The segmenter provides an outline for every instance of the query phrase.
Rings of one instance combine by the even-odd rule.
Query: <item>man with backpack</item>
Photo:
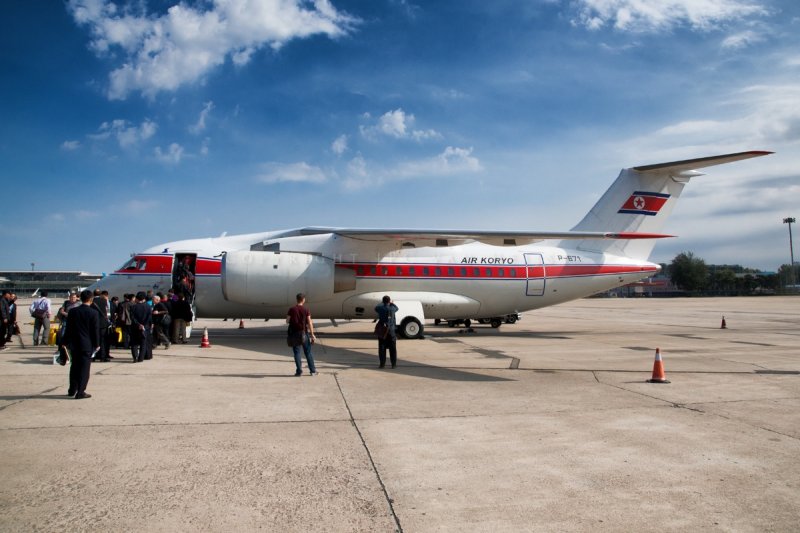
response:
[[[47,345],[50,331],[51,302],[48,296],[48,292],[43,290],[40,297],[32,303],[29,310],[30,314],[34,319],[33,338],[33,346],[43,345]]]

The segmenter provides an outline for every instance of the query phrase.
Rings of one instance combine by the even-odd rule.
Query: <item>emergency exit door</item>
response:
[[[546,269],[542,255],[534,253],[524,253],[527,270],[527,278],[526,295],[531,296],[544,296],[546,281]]]

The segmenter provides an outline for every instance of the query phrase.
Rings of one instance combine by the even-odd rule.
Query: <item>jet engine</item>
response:
[[[296,293],[305,293],[310,302],[322,301],[332,298],[334,293],[355,288],[355,278],[350,270],[337,269],[332,259],[309,253],[293,252],[249,251],[233,251],[225,254],[222,259],[221,272],[222,289],[225,299],[232,302],[251,305],[279,306],[294,305]]]

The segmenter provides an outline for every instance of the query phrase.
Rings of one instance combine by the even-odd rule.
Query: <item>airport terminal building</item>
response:
[[[79,271],[0,271],[0,288],[10,290],[20,297],[30,296],[38,291],[46,290],[52,295],[65,295],[72,291],[84,288],[98,280],[102,276]]]

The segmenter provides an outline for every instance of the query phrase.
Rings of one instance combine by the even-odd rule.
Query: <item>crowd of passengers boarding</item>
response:
[[[192,307],[184,292],[170,289],[167,294],[149,291],[109,298],[108,291],[95,290],[90,307],[98,314],[99,332],[99,350],[93,355],[92,360],[105,362],[115,358],[110,353],[111,347],[130,349],[133,362],[141,362],[152,358],[153,349],[159,346],[169,349],[172,343],[187,343],[187,330],[193,319]],[[66,362],[65,338],[69,325],[68,315],[71,310],[81,305],[78,293],[71,293],[66,301],[55,311],[47,292],[43,291],[30,307],[30,313],[34,320],[33,345],[47,345],[51,318],[59,325],[56,335],[56,344],[61,357],[62,364]]]

